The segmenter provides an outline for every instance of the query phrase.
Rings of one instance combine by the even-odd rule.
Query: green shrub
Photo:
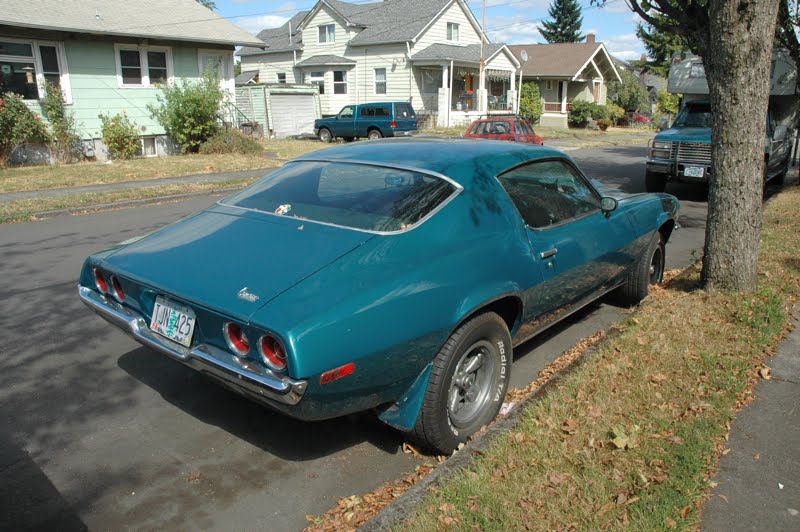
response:
[[[571,127],[585,127],[591,118],[592,116],[592,111],[593,103],[591,102],[580,100],[573,100],[570,104],[568,118],[568,122]]]
[[[601,131],[605,131],[610,127],[612,123],[611,119],[607,118],[599,118],[601,119],[597,119],[597,124],[599,128]]]
[[[541,117],[542,111],[542,104],[539,86],[535,83],[523,83],[520,98],[520,108],[519,115],[527,119],[532,123],[537,123]]]
[[[606,106],[609,112],[609,117],[614,123],[618,123],[619,120],[625,116],[625,110],[621,107],[611,102],[609,102]]]
[[[263,148],[261,144],[237,130],[233,129],[229,130],[221,130],[201,145],[199,151],[204,154],[258,154],[262,152]]]
[[[158,105],[148,105],[147,109],[165,130],[167,134],[183,153],[197,153],[200,146],[220,130],[220,108],[224,95],[218,80],[210,71],[200,81],[192,83],[184,80],[171,86],[161,85],[162,93],[157,96]]]
[[[657,110],[661,113],[672,116],[677,115],[680,98],[680,94],[672,94],[661,88],[657,95]]]
[[[141,152],[141,143],[136,125],[128,119],[127,115],[124,111],[122,114],[110,115],[98,115],[102,123],[101,129],[103,141],[107,148],[109,154],[112,159],[130,159],[137,155]]]
[[[81,159],[83,154],[80,134],[78,134],[74,116],[67,110],[64,96],[60,87],[46,81],[45,96],[40,101],[43,116],[48,120],[51,131],[51,150],[59,162],[70,163]]]
[[[14,148],[21,144],[33,142],[48,142],[50,137],[44,123],[24,102],[20,96],[13,93],[0,94],[0,165],[4,165]]]
[[[593,107],[591,109],[591,117],[595,120],[606,119],[610,118],[610,113],[606,106],[597,104],[592,102]]]

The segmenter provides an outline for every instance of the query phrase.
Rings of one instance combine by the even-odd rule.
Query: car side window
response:
[[[338,116],[340,118],[353,118],[354,116],[354,106],[345,106],[340,112]]]
[[[374,116],[375,114],[375,109],[370,107],[361,107],[359,110],[359,116],[361,117]]]
[[[518,135],[523,134],[520,124],[520,122],[516,121],[514,123],[514,133]]]
[[[533,228],[544,228],[574,219],[599,209],[601,199],[570,164],[560,160],[550,160],[530,163],[512,169],[498,176],[499,181],[512,200],[526,224]]]

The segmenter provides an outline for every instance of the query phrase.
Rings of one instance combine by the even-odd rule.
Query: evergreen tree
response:
[[[542,22],[542,26],[538,28],[543,37],[550,43],[581,42],[584,37],[581,33],[582,20],[581,7],[577,0],[553,0],[548,11],[550,19]]]
[[[217,7],[214,1],[212,0],[198,0],[196,1],[205,7],[213,11],[213,10],[217,9]]]
[[[666,78],[668,74],[672,57],[676,53],[685,53],[688,49],[688,45],[685,38],[681,35],[676,33],[667,33],[660,31],[651,25],[639,24],[637,30],[637,35],[644,44],[650,59],[646,61],[633,61],[632,64],[636,67],[664,78]]]

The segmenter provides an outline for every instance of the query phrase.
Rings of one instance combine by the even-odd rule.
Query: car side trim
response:
[[[258,396],[285,404],[294,405],[300,402],[307,388],[307,382],[276,373],[267,368],[263,368],[244,362],[234,363],[233,356],[224,351],[209,345],[201,344],[189,349],[161,337],[150,331],[144,319],[129,309],[94,290],[80,285],[78,289],[81,300],[91,309],[100,316],[129,334],[141,344],[167,355],[200,372],[209,374],[233,387],[245,390]],[[232,362],[225,362],[226,357]]]

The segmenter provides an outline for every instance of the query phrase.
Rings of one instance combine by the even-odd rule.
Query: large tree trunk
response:
[[[712,131],[713,172],[710,180],[707,224],[702,279],[707,290],[754,291],[757,283],[757,264],[760,242],[766,121],[769,94],[772,55],[778,0],[709,0],[709,24],[705,50],[701,50],[706,70],[714,119]]]

